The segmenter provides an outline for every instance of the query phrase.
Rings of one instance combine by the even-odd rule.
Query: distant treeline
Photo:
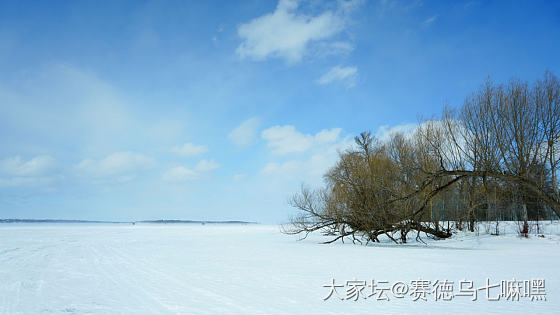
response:
[[[128,222],[106,221],[99,221],[77,220],[71,220],[51,219],[0,219],[0,223],[99,223],[122,224],[129,224],[133,222]]]
[[[0,219],[0,223],[94,223],[117,224],[133,224],[140,223],[163,224],[228,224],[257,224],[256,222],[236,221],[237,220],[223,221],[208,221],[186,220],[156,220],[134,221],[100,221],[78,220],[70,220],[48,219]]]
[[[167,224],[176,224],[180,223],[187,224],[191,223],[198,224],[256,224],[256,222],[236,221],[237,220],[225,221],[208,221],[186,220],[147,220],[145,221],[137,221],[134,223],[146,223]]]

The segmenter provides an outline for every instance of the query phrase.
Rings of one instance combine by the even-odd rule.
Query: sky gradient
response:
[[[444,105],[458,106],[489,77],[500,83],[512,77],[534,82],[547,69],[560,76],[560,2],[549,1],[281,1],[0,1],[0,218],[36,218],[106,220],[188,219],[199,220],[243,220],[270,223],[285,222],[293,212],[286,200],[304,183],[315,188],[322,184],[322,174],[336,161],[338,152],[350,146],[353,136],[366,129],[383,138],[392,130],[412,130],[420,118],[439,114]]]

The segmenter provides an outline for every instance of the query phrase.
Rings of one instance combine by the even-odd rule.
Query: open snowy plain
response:
[[[279,226],[255,225],[206,225],[180,224],[173,225],[71,224],[0,224],[0,313],[6,314],[312,314],[372,313],[383,314],[463,313],[478,314],[553,314],[560,309],[560,279],[558,275],[560,258],[560,229],[557,223],[547,224],[544,238],[533,236],[524,240],[512,234],[493,236],[483,233],[479,235],[465,233],[443,241],[426,240],[427,245],[415,242],[403,246],[387,243],[365,246],[337,243],[322,246],[320,236],[313,236],[303,241],[280,233]],[[532,289],[547,301],[531,299],[521,291],[518,302],[514,293],[507,301],[505,295],[498,301],[487,301],[486,290],[477,290],[477,300],[464,296],[436,300],[437,292],[426,293],[426,302],[412,282],[421,279],[430,280],[429,289],[433,289],[435,280],[455,282],[451,287],[454,293],[459,293],[459,280],[471,280],[475,289],[486,286],[487,277],[491,286],[502,281],[544,279],[546,286],[540,290],[536,282]],[[406,283],[410,288],[404,297],[396,298],[390,290],[383,291],[390,300],[377,300],[379,291],[371,297],[371,279],[378,288],[389,288],[397,282]],[[350,293],[352,284],[368,281],[356,302]],[[491,288],[490,297],[498,296],[502,291],[500,286]],[[323,300],[331,291],[332,278],[337,290],[327,301]]]

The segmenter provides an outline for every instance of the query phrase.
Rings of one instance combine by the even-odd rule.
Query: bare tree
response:
[[[458,222],[455,226],[460,228],[465,220],[470,231],[474,231],[477,218],[482,217],[489,221],[491,208],[497,223],[499,208],[520,206],[522,223],[519,233],[528,236],[529,206],[539,209],[541,203],[551,208],[557,216],[560,211],[560,200],[558,192],[557,171],[560,143],[560,86],[557,78],[548,71],[542,79],[532,86],[519,80],[510,80],[506,85],[497,85],[489,80],[477,91],[467,98],[458,111],[446,107],[441,118],[426,120],[420,124],[413,135],[394,134],[383,144],[366,131],[355,138],[356,148],[342,153],[336,165],[325,174],[326,187],[315,192],[305,188],[291,199],[291,204],[302,212],[292,220],[292,225],[285,228],[285,232],[295,234],[319,231],[336,237],[328,242],[351,237],[354,242],[379,241],[378,236],[383,235],[396,242],[405,243],[410,232],[417,231],[417,240],[422,232],[437,238],[451,237],[450,223],[445,231],[441,225],[441,218]],[[454,212],[447,208],[455,204]]]

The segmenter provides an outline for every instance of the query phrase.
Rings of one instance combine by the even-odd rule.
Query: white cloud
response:
[[[311,181],[318,181],[327,170],[334,165],[338,157],[338,151],[343,149],[347,146],[341,145],[326,148],[326,151],[314,154],[306,159],[298,160],[291,160],[283,162],[270,162],[265,165],[261,172],[263,175],[284,177],[286,178],[301,177]]]
[[[356,78],[358,74],[357,67],[349,66],[345,67],[339,66],[335,66],[327,72],[320,77],[316,82],[322,85],[325,85],[336,82],[341,82],[345,83],[347,87],[353,87],[355,83]]]
[[[311,145],[304,151],[297,154],[291,154],[277,155],[275,150],[284,150],[279,147],[267,146],[272,154],[260,165],[260,169],[257,174],[253,174],[248,177],[244,173],[235,175],[229,189],[239,196],[239,206],[246,206],[246,198],[251,198],[257,207],[255,211],[259,211],[263,208],[278,207],[283,214],[279,217],[280,222],[293,213],[290,207],[286,207],[286,198],[297,192],[302,183],[317,188],[323,184],[323,176],[330,168],[334,166],[339,156],[339,152],[348,149],[352,143],[352,136],[343,134],[340,128],[327,129],[308,135],[303,134],[291,126],[276,126],[268,131],[279,131],[289,135],[296,135],[295,138],[304,138],[303,142],[311,141]],[[263,138],[267,132],[263,132]]]
[[[443,131],[448,127],[438,120],[427,120],[420,123],[405,123],[391,126],[387,125],[383,125],[379,127],[375,133],[375,137],[379,140],[383,142],[388,141],[394,135],[398,133],[402,134],[406,138],[411,138],[420,129],[429,127],[432,128],[439,129]],[[461,124],[456,124],[456,128],[462,128]]]
[[[189,180],[193,180],[198,178],[198,174],[194,171],[186,167],[182,166],[178,166],[168,170],[163,174],[163,178],[165,181],[174,182],[179,182]]]
[[[237,173],[239,174],[235,174],[233,178],[235,182],[238,182],[243,180],[248,177],[246,173]]]
[[[405,123],[407,124],[393,125],[395,126],[384,125],[380,126],[375,133],[376,138],[383,142],[390,140],[391,136],[397,133],[401,133],[407,136],[411,136],[415,132],[418,127],[418,123]]]
[[[313,135],[305,135],[297,131],[294,126],[287,125],[285,126],[274,126],[262,131],[262,138],[268,142],[268,147],[272,148],[275,154],[285,154],[299,152],[303,152],[309,149],[313,143]]]
[[[8,187],[29,186],[33,186],[48,185],[61,178],[60,176],[42,176],[38,177],[20,177],[0,178],[0,187]]]
[[[162,177],[164,181],[173,182],[182,182],[190,180],[196,180],[202,178],[203,173],[211,171],[217,169],[221,165],[213,160],[200,160],[193,169],[189,168],[185,166],[177,166],[169,169],[165,171]]]
[[[304,163],[302,161],[295,160],[289,161],[283,163],[273,162],[267,163],[260,173],[267,175],[278,175],[293,174],[297,170],[298,170],[302,167]]]
[[[220,164],[216,162],[213,160],[200,160],[195,167],[195,170],[199,172],[205,172],[214,170],[220,167]]]
[[[207,152],[208,151],[208,147],[204,145],[196,145],[192,143],[186,143],[181,146],[176,146],[171,149],[171,151],[180,155],[185,156],[194,156],[202,154]]]
[[[61,176],[54,174],[52,174],[56,166],[55,160],[51,156],[41,155],[32,158],[26,161],[17,156],[7,158],[0,160],[0,186],[4,187],[9,186],[25,186],[47,184],[52,182]]]
[[[314,49],[310,52],[313,56],[322,57],[326,57],[336,55],[347,55],[354,50],[355,47],[353,43],[345,41],[338,41],[334,42],[320,42],[313,46]]]
[[[303,182],[315,187],[322,184],[323,176],[338,161],[339,152],[349,149],[354,145],[353,136],[349,135],[341,138],[341,128],[325,129],[313,135],[300,133],[292,126],[276,126],[263,131],[263,138],[268,141],[269,148],[277,155],[267,162],[260,171],[261,179],[260,185],[264,185],[269,182],[274,182],[283,187],[291,187],[291,192],[297,191],[297,185]],[[379,127],[375,133],[375,137],[382,141],[387,141],[396,133],[402,133],[406,137],[411,137],[419,127],[427,123],[435,123],[432,121],[428,121],[421,124],[409,123],[391,126],[385,125]],[[300,153],[294,156],[286,153]]]
[[[229,133],[228,137],[237,147],[241,148],[246,147],[254,143],[257,138],[257,130],[260,124],[260,120],[255,117],[248,119],[244,121],[238,126]]]
[[[325,129],[322,130],[315,135],[314,140],[318,143],[332,143],[338,140],[342,129],[340,128],[334,128],[329,130]]]
[[[439,15],[435,15],[433,16],[432,16],[428,18],[422,22],[422,25],[426,27],[430,26],[431,24],[437,20],[438,16]]]
[[[121,181],[127,181],[132,179],[139,173],[147,170],[153,167],[156,164],[154,160],[141,154],[130,152],[117,152],[99,160],[91,159],[83,159],[76,167],[76,168],[80,174],[97,179],[103,179]]]
[[[350,2],[342,2],[337,10],[328,10],[316,16],[309,16],[298,11],[298,0],[280,0],[274,12],[254,19],[238,27],[238,35],[244,40],[238,47],[236,51],[241,58],[251,57],[255,60],[263,60],[269,57],[283,58],[289,63],[299,62],[304,56],[308,47],[312,43],[327,40],[345,29],[347,24],[347,15],[351,7]]]
[[[353,136],[349,135],[341,137],[342,130],[339,128],[325,129],[313,135],[300,133],[293,125],[272,127],[263,131],[263,139],[268,140],[268,146],[276,156],[265,164],[260,173],[263,181],[278,181],[295,191],[293,183],[299,184],[303,182],[314,186],[321,185],[324,174],[337,162],[340,152],[350,148],[354,145]],[[416,122],[391,126],[385,125],[378,128],[374,135],[381,141],[388,141],[393,134],[402,133],[408,137],[412,136],[419,126]],[[299,153],[295,157],[287,153]]]
[[[269,146],[273,151],[273,153],[282,154],[293,152],[295,148],[298,148],[298,152],[304,152],[294,159],[271,161],[264,166],[260,173],[267,178],[283,179],[288,180],[293,183],[296,180],[319,185],[325,172],[334,165],[338,158],[339,151],[349,148],[352,142],[351,137],[340,138],[341,128],[334,128],[329,130],[325,129],[313,135],[304,135],[299,132],[292,126],[284,126],[266,129],[271,133],[279,137],[273,137],[274,141],[269,142]]]
[[[22,160],[21,157],[18,156],[7,158],[0,160],[0,174],[2,175],[23,177],[38,176],[43,175],[47,172],[53,169],[55,162],[53,158],[49,156],[44,155],[40,156],[37,156],[27,161]]]
[[[274,126],[267,129],[262,132],[262,138],[267,141],[268,147],[272,149],[273,153],[281,155],[285,154],[303,152],[308,151],[315,143],[329,143],[337,140],[341,131],[341,128],[334,128],[330,130],[325,129],[319,132],[315,136],[308,134],[303,134],[296,130],[295,126],[289,125],[283,126]]]

